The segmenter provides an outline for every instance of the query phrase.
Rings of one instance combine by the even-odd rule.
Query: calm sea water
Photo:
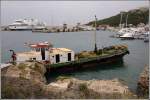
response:
[[[116,33],[105,31],[98,31],[97,34],[97,44],[99,49],[103,46],[108,46],[118,44],[127,44],[129,48],[130,54],[124,56],[124,60],[123,64],[117,64],[101,66],[100,65],[98,69],[93,70],[89,70],[66,74],[66,76],[72,76],[81,79],[89,80],[90,79],[111,79],[118,78],[122,80],[134,91],[136,90],[136,86],[139,75],[142,71],[145,66],[149,64],[149,43],[145,43],[141,40],[122,40],[114,38],[110,38],[109,36]],[[10,54],[9,50],[12,49],[16,51],[16,52],[20,52],[29,50],[29,48],[25,47],[24,44],[26,42],[30,43],[35,42],[42,42],[47,41],[51,42],[54,46],[55,47],[62,47],[69,48],[75,51],[75,52],[79,52],[85,50],[93,50],[94,46],[94,39],[93,41],[94,35],[93,37],[94,32],[78,32],[58,33],[33,33],[29,31],[14,31],[10,32],[4,31],[6,32],[1,32],[1,49],[2,63],[6,62],[10,60]],[[53,77],[54,78],[55,78],[59,75],[53,75],[49,80]],[[104,68],[100,68],[100,67],[102,67]]]

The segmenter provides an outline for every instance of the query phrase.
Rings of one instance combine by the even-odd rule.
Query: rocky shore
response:
[[[21,63],[17,65],[13,65],[9,66],[8,67],[1,70],[2,74],[1,79],[1,91],[2,95],[1,95],[3,99],[24,99],[22,98],[29,99],[68,99],[66,98],[75,99],[116,99],[114,98],[121,99],[136,98],[136,95],[131,92],[126,85],[122,84],[118,79],[108,80],[81,80],[74,78],[68,77],[64,77],[60,76],[54,81],[48,84],[47,85],[46,80],[44,74],[46,71],[42,63],[34,62],[28,62],[24,63]]]
[[[149,98],[149,68],[150,67],[146,66],[143,71],[140,75],[137,86],[137,92],[138,98],[142,98],[146,99]]]

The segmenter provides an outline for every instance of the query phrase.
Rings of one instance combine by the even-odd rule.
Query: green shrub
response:
[[[2,98],[10,98],[14,96],[14,94],[12,86],[8,85],[5,85],[5,87],[2,87]]]
[[[43,72],[41,66],[37,63],[35,63],[34,70],[39,72],[42,73]]]
[[[90,93],[89,89],[87,88],[87,84],[85,83],[83,83],[79,85],[79,90],[82,94],[83,98],[89,98],[91,96]]]
[[[22,63],[21,62],[18,66],[19,69],[23,70],[27,67],[26,64]]]
[[[21,73],[20,74],[19,78],[22,79],[26,79],[25,74],[26,76],[26,72],[25,71]]]
[[[79,85],[79,90],[83,92],[87,91],[88,89],[87,90],[87,85],[84,83],[83,83]]]
[[[56,80],[60,80],[69,79],[71,77],[67,76],[60,76],[56,78]]]

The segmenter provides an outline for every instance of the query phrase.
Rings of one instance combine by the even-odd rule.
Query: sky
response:
[[[3,25],[7,25],[13,23],[15,19],[31,18],[35,18],[46,23],[48,25],[61,25],[64,23],[71,24],[69,25],[74,25],[79,22],[82,24],[88,23],[90,21],[94,20],[94,15],[96,15],[98,19],[103,19],[117,14],[121,11],[127,11],[131,9],[135,9],[141,7],[149,6],[149,2],[148,0],[134,1],[129,1],[125,0],[127,1],[1,1],[1,24]]]

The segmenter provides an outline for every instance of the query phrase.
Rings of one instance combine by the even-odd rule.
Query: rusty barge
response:
[[[45,66],[47,70],[48,73],[54,72],[63,73],[75,71],[82,69],[84,69],[94,67],[97,65],[102,64],[107,64],[121,61],[123,60],[123,56],[127,54],[129,54],[129,50],[128,50],[127,46],[123,45],[116,45],[114,46],[106,47],[102,49],[97,50],[97,53],[96,53],[92,51],[84,51],[79,53],[75,55],[75,60],[73,61],[60,63],[52,64],[47,63]]]

